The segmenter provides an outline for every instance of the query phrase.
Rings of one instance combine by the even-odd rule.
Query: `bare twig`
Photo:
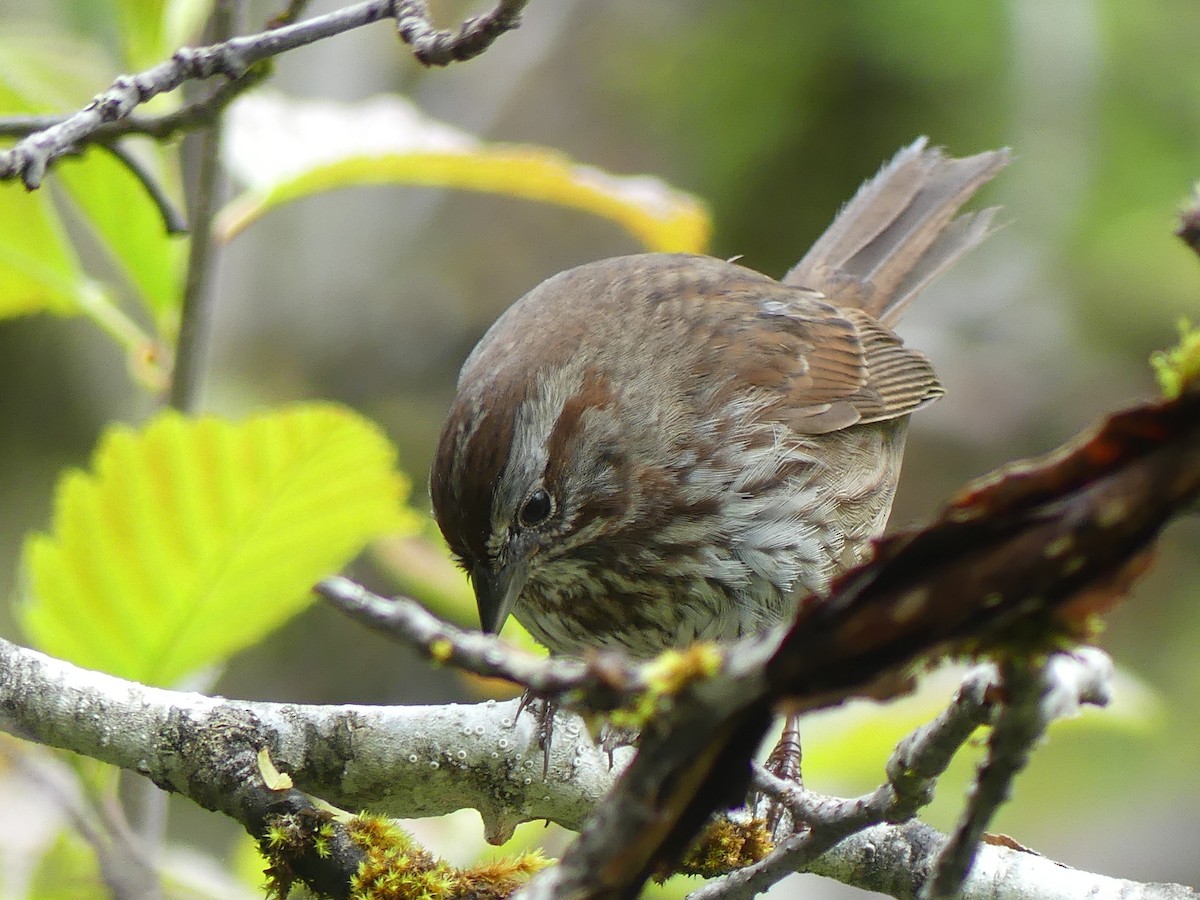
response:
[[[921,900],[943,900],[957,896],[966,878],[987,825],[1003,802],[1007,801],[1013,779],[1026,765],[1033,747],[1043,734],[1050,721],[1048,707],[1042,701],[1049,691],[1046,678],[1047,669],[1044,663],[1014,656],[1001,664],[1004,700],[988,745],[988,757],[979,771],[960,822],[938,858],[933,874],[921,891]]]
[[[439,619],[414,600],[403,597],[384,599],[349,579],[339,576],[324,579],[315,590],[349,616],[375,630],[416,647],[436,662],[451,665],[477,675],[505,679],[539,696],[562,700],[571,694],[575,702],[600,704],[591,708],[610,708],[613,702],[645,688],[645,680],[637,666],[617,654],[593,657],[589,662],[563,658],[542,658],[516,648],[491,635],[458,628]]]
[[[498,0],[496,7],[488,13],[466,20],[456,33],[448,30],[439,30],[431,24],[425,0],[399,0],[396,11],[397,31],[401,39],[412,47],[415,57],[425,66],[445,66],[457,61],[465,61],[481,54],[502,34],[520,25],[520,15],[528,0]]]
[[[194,413],[199,405],[200,389],[211,322],[212,222],[224,182],[218,159],[221,131],[221,120],[218,116],[202,130],[196,143],[197,172],[190,211],[193,229],[189,250],[179,329],[171,375],[169,402],[172,407],[186,413]],[[217,0],[210,23],[211,36],[218,41],[224,41],[237,31],[241,5],[239,0]]]
[[[905,821],[932,800],[936,779],[944,773],[952,757],[980,724],[986,723],[992,714],[988,693],[998,679],[993,666],[980,666],[967,675],[948,708],[900,742],[887,763],[888,782],[871,793],[852,800],[823,796],[796,784],[778,778],[761,767],[754,767],[755,788],[782,801],[802,830],[782,841],[768,857],[693,892],[690,900],[747,900],[793,872],[804,871],[820,856],[849,835],[878,824]]]
[[[188,233],[188,223],[184,215],[176,206],[153,173],[149,171],[138,157],[131,153],[120,143],[113,142],[100,144],[111,154],[137,179],[157,209],[162,220],[166,231],[169,235],[179,235]]]
[[[968,673],[948,707],[930,722],[914,731],[898,744],[886,766],[889,781],[870,793],[851,800],[824,796],[778,778],[759,766],[755,768],[755,788],[780,799],[803,830],[785,840],[766,858],[695,891],[689,900],[748,900],[793,872],[810,871],[816,860],[847,837],[875,826],[907,822],[932,800],[936,782],[977,727],[992,720],[995,694],[1002,684],[994,665],[983,665]],[[1103,652],[1086,647],[1078,653],[1056,655],[1047,667],[1046,688],[1038,715],[1043,727],[1055,718],[1074,715],[1082,704],[1104,705],[1108,701],[1107,688],[1112,675],[1112,663]],[[938,846],[950,853],[955,841],[942,839]]]
[[[221,811],[245,825],[253,825],[262,784],[254,758],[261,747],[269,747],[274,765],[289,774],[300,789],[348,809],[368,809],[404,817],[442,815],[468,806],[479,810],[491,837],[501,841],[519,823],[544,817],[577,829],[597,800],[609,789],[628,751],[618,751],[615,771],[607,753],[593,744],[576,716],[558,715],[548,775],[541,777],[540,729],[533,716],[517,715],[518,701],[411,707],[307,705],[241,701],[153,688],[88,670],[0,640],[0,729],[30,740],[74,751],[144,775],[166,790],[177,792],[210,809]]]
[[[79,144],[110,145],[118,139],[134,135],[140,135],[160,140],[169,140],[182,132],[192,130],[212,124],[233,100],[265,79],[271,70],[265,65],[255,65],[240,76],[223,82],[203,97],[187,103],[172,112],[147,116],[132,114],[126,117],[100,124]],[[25,137],[60,125],[71,117],[66,115],[37,115],[33,116],[16,116],[0,118],[0,137]]]
[[[1088,898],[1092,900],[1196,900],[1200,895],[1192,888],[1176,884],[1145,884],[1081,871],[1026,850],[994,844],[980,846],[975,865],[962,888],[959,900],[997,900],[1001,898]],[[879,825],[850,836],[817,859],[807,871],[903,900],[915,900],[922,880],[947,841],[944,835],[917,820],[895,826]]]
[[[0,179],[20,178],[28,189],[36,189],[42,182],[48,167],[54,160],[90,141],[102,125],[126,119],[136,107],[161,93],[174,90],[186,81],[221,75],[233,81],[243,77],[254,64],[295,48],[393,16],[396,0],[368,0],[360,3],[291,25],[229,40],[201,48],[181,48],[169,59],[139,74],[119,76],[109,88],[80,111],[45,129],[30,134],[0,156]]]
[[[160,786],[233,817],[258,836],[268,815],[313,808],[300,792],[264,786],[257,756],[264,747],[278,770],[288,773],[299,789],[349,809],[370,808],[403,817],[435,815],[471,805],[480,810],[492,841],[504,841],[518,822],[545,817],[579,829],[620,771],[610,769],[606,753],[589,741],[576,720],[559,719],[549,778],[539,778],[538,729],[531,717],[516,717],[516,702],[436,707],[327,706],[247,702],[151,688],[97,673],[0,641],[0,729],[143,773]],[[943,835],[912,821],[904,826],[877,826],[850,836],[811,860],[814,843],[798,858],[809,859],[806,869],[900,897],[914,897],[921,877],[946,841]],[[1053,876],[1060,895],[1197,900],[1195,891],[1170,885],[1138,885],[1074,870],[1017,850],[990,845],[981,848],[977,865],[965,888],[967,898],[988,898],[998,875],[1025,886]],[[805,814],[815,821],[836,814],[844,823],[871,812],[870,802],[814,797],[805,804]],[[345,886],[357,863],[351,854],[335,854],[312,861],[312,874]],[[745,880],[723,880],[705,889],[726,900],[748,898],[756,869]],[[960,694],[978,696],[969,681]],[[675,740],[688,742],[690,735],[677,732]],[[943,741],[929,737],[930,749]]]
[[[169,59],[141,73],[121,76],[82,110],[59,120],[40,117],[24,117],[0,124],[0,134],[25,134],[22,140],[0,155],[0,180],[20,178],[30,191],[39,187],[49,166],[57,159],[87,143],[97,142],[99,133],[110,139],[115,135],[136,132],[160,136],[160,129],[176,129],[206,122],[228,101],[228,93],[218,88],[212,106],[192,107],[188,115],[199,116],[194,120],[182,115],[130,122],[132,111],[156,95],[174,90],[187,81],[223,76],[232,84],[247,78],[252,66],[287,51],[388,18],[396,18],[400,37],[413,47],[414,54],[425,64],[442,65],[480,55],[501,34],[518,26],[520,11],[529,0],[499,0],[495,10],[464,22],[457,34],[439,31],[430,24],[423,0],[367,0],[327,14],[198,48],[181,48]]]

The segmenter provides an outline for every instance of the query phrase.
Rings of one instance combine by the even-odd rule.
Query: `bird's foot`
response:
[[[779,779],[793,783],[798,786],[802,785],[801,763],[802,755],[798,717],[789,714],[786,719],[780,738],[766,760],[764,767]],[[776,842],[799,830],[804,823],[794,822],[791,814],[778,797],[768,797],[760,793],[752,797],[752,809],[764,811],[768,830]]]
[[[560,706],[557,702],[537,697],[527,690],[522,696],[516,712],[516,717],[520,716],[527,708],[536,720],[539,746],[543,752],[543,779],[548,777],[549,772],[555,716]]]

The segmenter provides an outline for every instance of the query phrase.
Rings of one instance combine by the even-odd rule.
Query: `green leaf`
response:
[[[86,277],[65,233],[48,191],[28,193],[16,182],[0,183],[0,318],[45,311],[63,314],[79,313],[87,300],[98,296],[98,288]],[[0,114],[32,114],[68,110],[84,101],[108,76],[104,63],[91,48],[68,35],[38,27],[8,24],[0,34]]]
[[[88,278],[70,241],[50,190],[26,193],[18,183],[0,184],[0,318],[46,311],[62,314],[87,314],[131,352],[139,355],[152,340],[119,310],[110,291]],[[53,169],[56,178],[61,174],[89,226],[153,309],[160,309],[179,294],[177,273],[173,294],[169,287],[180,249],[160,247],[156,242],[166,240],[161,221],[144,191],[123,166],[96,149],[83,162],[63,161]],[[67,35],[31,26],[14,26],[0,33],[0,113],[61,113],[75,109],[111,77],[111,66],[91,47]]]
[[[558,152],[538,147],[483,143],[465,133],[425,116],[402,97],[380,97],[355,105],[290,100],[275,93],[259,92],[239,99],[229,110],[224,158],[231,171],[252,189],[231,202],[218,217],[216,231],[228,240],[275,207],[325,191],[362,184],[392,184],[445,187],[490,192],[582,210],[614,221],[651,250],[697,252],[704,250],[712,230],[709,214],[701,201],[649,176],[623,177],[578,164]]]
[[[42,311],[64,314],[80,313],[82,294],[96,289],[87,279],[62,229],[48,192],[27,193],[16,184],[0,184],[0,319]]]
[[[162,18],[164,48],[168,53],[181,46],[198,44],[202,41],[204,24],[213,10],[213,0],[166,0]]]
[[[235,424],[212,417],[192,419],[167,411],[139,432],[119,425],[103,435],[89,471],[69,471],[58,484],[51,533],[30,536],[23,549],[28,595],[20,610],[24,628],[42,650],[83,665],[147,683],[168,685],[257,641],[311,602],[310,586],[345,564],[371,539],[385,532],[417,527],[400,505],[408,486],[394,468],[395,450],[374,425],[345,409],[330,405],[303,405]]]
[[[134,288],[138,298],[154,317],[159,333],[170,340],[174,337],[182,297],[187,245],[185,237],[168,235],[161,215],[142,185],[126,166],[98,147],[81,160],[60,160],[54,171],[99,244]],[[156,157],[157,164],[147,168],[162,170],[164,160],[160,147],[140,147]],[[174,183],[176,178],[159,174],[159,184]]]
[[[111,61],[107,59],[92,45],[75,36],[31,23],[14,23],[7,20],[0,34],[0,115],[44,113],[62,114],[74,111],[111,82],[116,71]]]
[[[141,71],[162,60],[170,51],[166,49],[164,41],[164,0],[118,0],[119,31],[123,44],[125,66],[134,71]]]

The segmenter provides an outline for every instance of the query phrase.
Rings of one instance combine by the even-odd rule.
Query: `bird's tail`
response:
[[[915,295],[940,273],[990,233],[996,207],[954,217],[961,206],[1011,160],[1010,150],[1001,149],[959,159],[946,157],[940,148],[929,148],[923,136],[901,151],[855,194],[805,256],[783,279],[783,283],[808,288],[836,297],[838,305],[858,307],[886,324],[893,324]]]

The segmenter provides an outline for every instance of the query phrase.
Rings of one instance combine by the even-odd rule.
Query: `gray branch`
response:
[[[49,166],[59,158],[97,140],[98,134],[110,141],[115,134],[134,132],[156,135],[209,120],[237,91],[217,89],[211,106],[191,107],[187,117],[148,119],[125,126],[136,108],[155,96],[175,89],[187,81],[223,76],[240,91],[252,81],[251,67],[277,55],[384,19],[396,18],[402,39],[413,46],[415,55],[425,63],[441,65],[480,54],[502,33],[518,26],[520,11],[528,0],[500,0],[493,11],[465,22],[456,35],[432,28],[423,3],[410,0],[368,0],[321,16],[197,48],[179,48],[170,59],[136,75],[123,75],[81,110],[60,120],[23,118],[0,124],[0,133],[26,133],[16,145],[0,154],[0,180],[19,178],[30,191],[40,186]]]
[[[1168,900],[1198,900],[1200,893],[1184,885],[1128,881],[1074,869],[1030,851],[986,843],[980,846],[970,873],[955,896],[964,900],[1000,900],[1004,898],[1029,898],[1033,900]],[[926,877],[948,841],[945,835],[916,820],[900,825],[879,825],[852,835],[812,862],[807,871],[903,900],[915,900]]]
[[[465,61],[481,54],[502,34],[520,25],[520,15],[528,0],[499,0],[495,8],[488,13],[467,20],[460,27],[457,33],[438,29],[433,26],[424,0],[399,0],[396,11],[397,31],[402,40],[413,48],[414,56],[425,66],[445,66],[457,61]]]
[[[137,106],[162,93],[174,90],[186,81],[222,75],[231,80],[239,79],[256,63],[292,49],[389,17],[393,14],[394,0],[369,0],[361,3],[295,24],[198,48],[180,48],[168,60],[139,74],[118,76],[108,90],[94,98],[86,107],[57,124],[29,135],[0,156],[0,179],[20,178],[30,191],[40,186],[48,167],[53,161],[87,141],[101,125],[127,118]]]
[[[907,821],[932,800],[937,779],[943,774],[956,753],[980,725],[990,722],[994,708],[989,695],[998,680],[993,666],[980,666],[967,675],[948,708],[900,742],[886,765],[887,781],[871,793],[853,800],[824,796],[778,778],[759,766],[755,770],[755,787],[786,805],[793,821],[802,825],[798,833],[787,838],[765,859],[692,893],[693,900],[747,900],[793,872],[810,870],[815,861],[849,835],[880,824]]]
[[[639,666],[619,654],[596,655],[587,662],[566,658],[543,658],[517,649],[494,636],[474,630],[460,629],[440,619],[415,600],[404,597],[384,598],[343,576],[333,576],[317,585],[316,592],[354,620],[395,640],[414,647],[439,664],[449,664],[476,675],[505,679],[541,697],[562,701],[569,699],[575,704],[595,710],[606,710],[646,688],[646,681]]]
[[[164,789],[188,796],[203,806],[231,815],[244,825],[252,824],[241,800],[229,795],[232,768],[240,790],[255,790],[257,752],[265,747],[277,769],[290,775],[298,788],[348,810],[369,809],[398,817],[437,816],[471,806],[481,812],[490,840],[502,840],[521,822],[546,819],[577,829],[613,781],[608,754],[593,744],[577,716],[559,716],[546,777],[536,721],[531,714],[516,715],[517,702],[405,707],[300,705],[231,700],[153,688],[80,668],[0,639],[0,728],[14,735],[79,753],[146,776]]]
[[[520,822],[547,818],[574,830],[602,828],[592,813],[628,764],[628,751],[618,751],[615,769],[575,716],[558,716],[548,773],[544,774],[535,718],[516,714],[517,702],[421,707],[327,706],[250,702],[151,688],[80,668],[0,640],[0,728],[14,735],[76,752],[146,775],[162,788],[188,796],[200,805],[229,814],[257,835],[268,814],[311,807],[310,794],[347,809],[367,808],[398,817],[432,816],[471,806],[481,812],[490,841],[503,841]],[[888,765],[889,783],[862,799],[793,797],[793,808],[820,838],[800,853],[803,833],[782,844],[771,857],[769,878],[761,864],[703,888],[699,897],[744,899],[791,871],[811,871],[899,897],[913,897],[948,839],[918,823],[869,825],[925,802],[930,785],[975,723],[989,719],[991,674],[984,670],[971,674],[946,712],[900,744]],[[964,897],[1008,896],[1007,887],[1038,886],[1018,896],[1059,897],[1088,895],[1118,898],[1197,898],[1186,888],[1123,882],[1069,869],[1016,849],[984,844],[964,885]],[[1083,700],[1104,692],[1088,669],[1100,655],[1064,662],[1061,696],[1076,688]],[[275,767],[291,776],[295,787],[283,791],[265,784],[257,759],[264,747]],[[554,869],[532,886],[531,896],[558,896]],[[352,872],[356,863],[349,849],[342,849],[327,864]],[[1004,878],[1005,892],[990,892],[999,876]],[[1053,708],[1068,713],[1072,704],[1059,702]],[[783,797],[794,788],[774,784]]]

